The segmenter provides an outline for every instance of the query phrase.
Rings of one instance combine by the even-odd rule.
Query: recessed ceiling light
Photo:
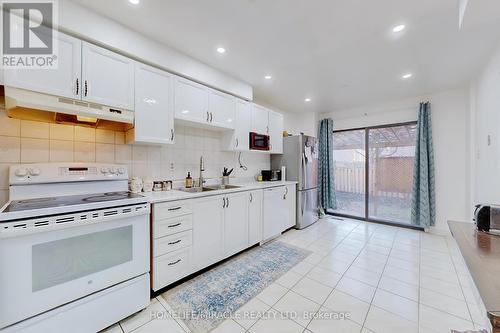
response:
[[[272,76],[271,75],[267,75],[263,77],[267,80],[271,80],[272,78]]]
[[[138,5],[140,2],[140,0],[129,0],[130,3],[136,5]]]
[[[398,33],[403,31],[404,29],[405,31],[406,26],[402,24],[403,25],[398,25],[394,27],[393,27],[392,31],[395,33]]]
[[[402,79],[408,79],[412,77],[413,75],[412,73],[408,73],[403,75],[402,74]]]
[[[226,49],[222,47],[218,47],[217,50],[218,53],[223,54],[226,52]]]
[[[310,102],[311,100],[311,98],[305,98],[304,101],[306,102]]]

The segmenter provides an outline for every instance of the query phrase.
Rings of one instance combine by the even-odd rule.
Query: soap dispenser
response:
[[[188,188],[192,188],[193,186],[193,180],[190,174],[190,173],[189,171],[185,180],[185,187]]]

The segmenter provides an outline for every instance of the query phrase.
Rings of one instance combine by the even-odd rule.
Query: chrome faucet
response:
[[[203,177],[203,171],[205,171],[204,166],[204,160],[202,155],[200,158],[200,168],[199,183],[199,187],[201,188],[205,182],[205,181]]]

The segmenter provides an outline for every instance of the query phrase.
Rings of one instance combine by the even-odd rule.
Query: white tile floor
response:
[[[396,333],[449,333],[451,329],[463,330],[484,328],[487,323],[466,267],[453,239],[400,228],[349,220],[330,219],[325,219],[302,231],[291,230],[281,236],[280,240],[312,251],[311,255],[242,307],[239,311],[256,311],[269,314],[297,312],[301,313],[349,313],[349,319],[312,319],[302,315],[276,319],[240,319],[236,321],[228,319],[212,333],[265,332],[295,332],[318,333],[329,332]],[[108,329],[111,333],[190,332],[185,325],[172,319],[152,319],[151,311],[169,311],[170,307],[161,296],[153,300],[147,309]]]

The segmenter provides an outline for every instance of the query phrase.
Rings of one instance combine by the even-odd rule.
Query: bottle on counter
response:
[[[192,188],[193,186],[193,180],[190,174],[190,173],[189,171],[185,180],[185,187],[188,188]]]

